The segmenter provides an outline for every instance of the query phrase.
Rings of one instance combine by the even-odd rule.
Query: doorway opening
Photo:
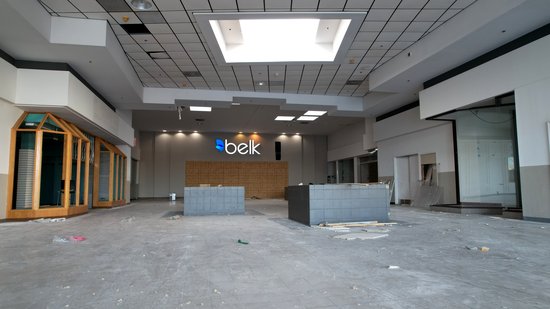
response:
[[[419,185],[420,175],[420,171],[419,158],[418,154],[411,155],[394,158],[395,186],[395,191],[394,204],[408,204],[410,205],[415,195]]]

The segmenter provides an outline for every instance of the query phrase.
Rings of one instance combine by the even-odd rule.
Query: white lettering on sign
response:
[[[219,139],[216,139],[216,149],[220,152],[224,151],[228,154],[232,155],[237,153],[243,155],[260,155],[260,152],[256,149],[262,144],[256,144],[254,140],[251,140],[247,143],[241,143],[237,144],[229,142],[227,139],[223,140]]]

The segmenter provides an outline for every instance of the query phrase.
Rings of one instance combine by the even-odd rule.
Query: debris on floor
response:
[[[72,236],[65,236],[55,235],[52,241],[54,243],[78,243],[82,242],[86,240],[86,237],[80,235]]]
[[[489,252],[490,248],[484,246],[482,247],[474,247],[476,246],[470,247],[472,246],[466,246],[466,249],[474,251],[480,251],[484,253],[485,253]]]
[[[374,239],[383,238],[388,236],[388,234],[373,233],[369,233],[362,232],[358,233],[352,233],[339,235],[332,237],[338,239],[353,240],[358,239],[363,240]]]
[[[392,222],[384,223],[380,223],[377,221],[367,221],[363,222],[354,222],[332,223],[323,223],[319,224],[319,227],[335,228],[339,228],[364,227],[380,227],[396,225],[398,223]]]
[[[178,220],[182,218],[184,216],[180,215],[174,215],[169,217],[168,216],[168,220]]]
[[[390,265],[386,267],[388,268],[386,269],[393,270],[400,269],[400,267],[395,265]]]
[[[41,219],[32,220],[29,222],[42,223],[53,223],[62,222],[66,221],[66,218],[39,218]]]
[[[119,221],[122,223],[132,223],[135,219],[135,217],[133,216],[129,217],[127,217]]]
[[[245,245],[247,245],[250,243],[247,241],[243,241],[245,240],[238,239],[237,243]]]

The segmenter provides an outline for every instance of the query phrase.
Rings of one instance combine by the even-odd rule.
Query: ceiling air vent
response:
[[[360,85],[363,81],[361,80],[348,80],[345,85]]]
[[[121,24],[120,26],[129,34],[131,35],[136,34],[152,34],[144,24]]]
[[[198,71],[186,71],[182,73],[185,75],[183,76],[188,77],[202,77],[201,73]]]
[[[170,56],[165,52],[148,52],[149,56],[153,59],[170,59]]]

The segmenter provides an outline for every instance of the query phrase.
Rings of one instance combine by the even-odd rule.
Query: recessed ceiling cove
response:
[[[218,64],[253,64],[292,63],[343,63],[346,53],[358,31],[366,14],[360,13],[339,12],[335,13],[320,12],[302,13],[196,13],[195,17]]]

